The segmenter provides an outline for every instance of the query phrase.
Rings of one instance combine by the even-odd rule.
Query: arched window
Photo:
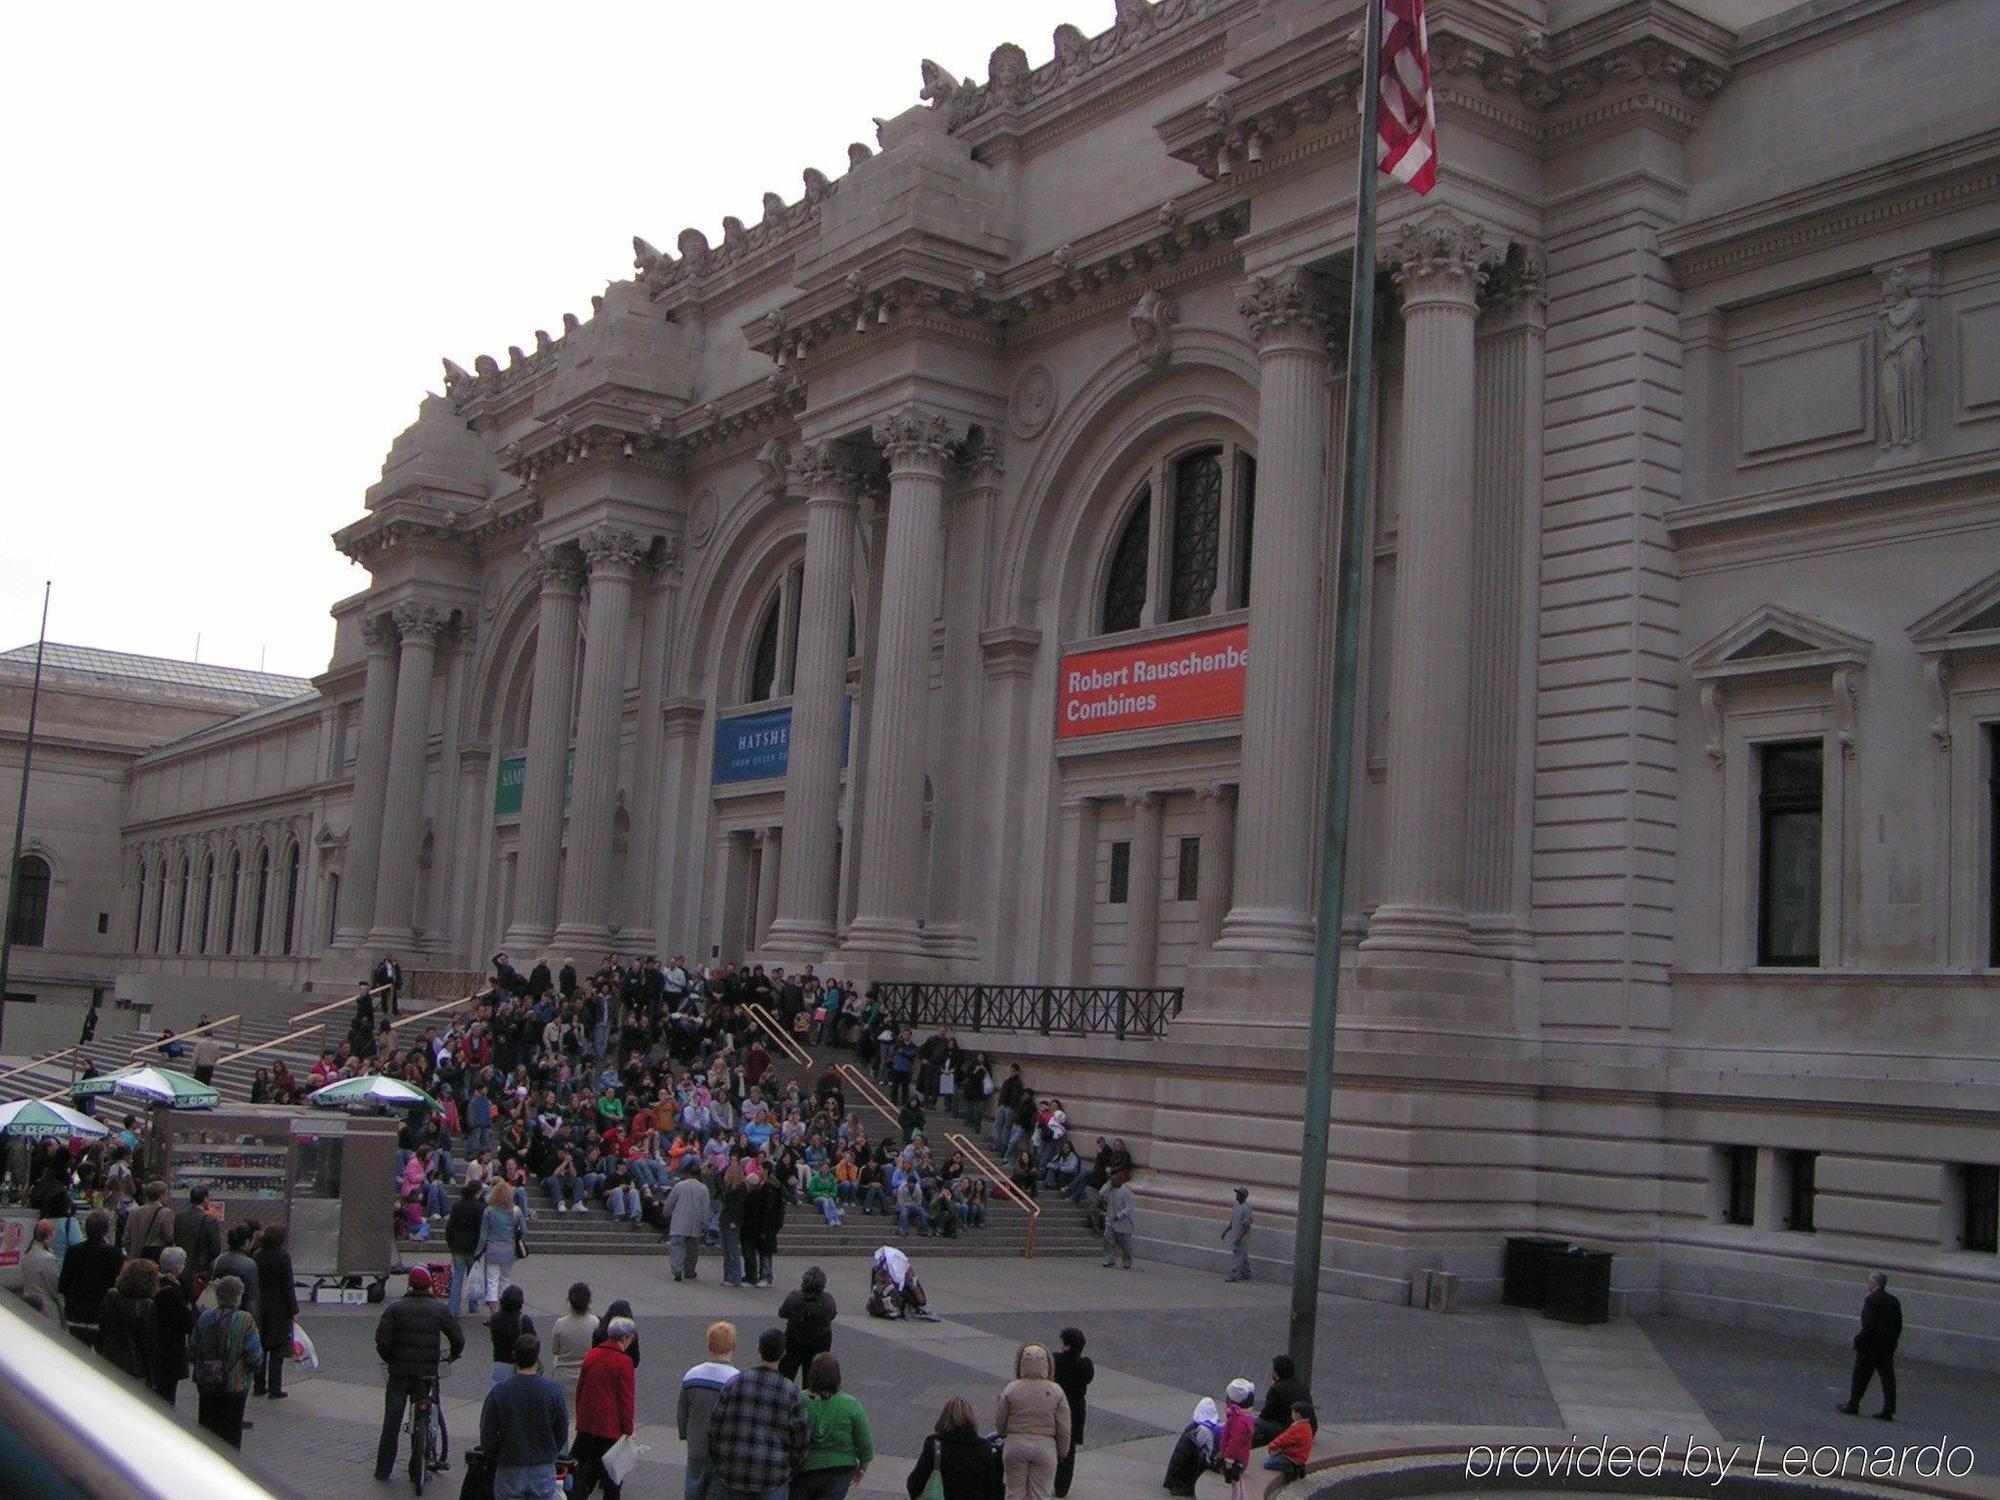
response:
[[[139,861],[134,892],[134,933],[132,943],[135,954],[143,950],[143,943],[146,888],[146,863],[142,854]]]
[[[1106,633],[1137,628],[1142,622],[1148,590],[1151,502],[1150,490],[1142,490],[1114,550],[1105,588],[1101,627]]]
[[[176,955],[184,951],[192,882],[192,866],[189,858],[184,854],[180,862],[178,881],[178,899],[176,909],[176,923],[173,932],[173,945]]]
[[[1113,543],[1103,578],[1095,626],[1106,633],[1193,619],[1246,607],[1249,594],[1249,547],[1254,499],[1254,460],[1240,445],[1218,434],[1216,440],[1162,444],[1140,458],[1137,494]]]
[[[212,851],[204,854],[199,890],[199,912],[195,935],[197,953],[205,955],[209,949],[209,931],[215,880],[215,861]]]
[[[154,953],[162,952],[163,926],[167,887],[167,866],[163,856],[155,865],[153,923],[150,947]]]
[[[242,876],[242,859],[241,850],[232,850],[226,882],[226,907],[222,946],[224,955],[233,955],[236,950],[237,934],[238,902]]]
[[[767,608],[758,632],[751,660],[749,684],[746,700],[752,702],[768,700],[774,696],[778,670],[782,601],[781,595],[774,595]]]
[[[1209,449],[1182,457],[1174,464],[1174,502],[1169,579],[1168,620],[1180,620],[1208,613],[1217,588],[1220,544],[1223,469],[1221,449]]]
[[[329,871],[325,878],[326,889],[323,946],[332,947],[335,938],[339,901],[340,878],[338,873]]]
[[[37,947],[44,945],[53,872],[47,860],[35,854],[23,854],[16,864],[10,890],[11,912],[9,924],[9,939],[16,946]]]
[[[253,955],[262,955],[265,950],[267,906],[269,892],[271,868],[270,849],[266,846],[260,850],[255,875],[254,910],[254,924],[251,939],[251,951]]]
[[[283,942],[282,953],[289,954],[294,953],[301,879],[301,853],[299,845],[295,842],[290,849],[287,868]]]

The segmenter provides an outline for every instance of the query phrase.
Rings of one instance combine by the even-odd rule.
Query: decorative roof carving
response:
[[[986,114],[1037,103],[1080,80],[1103,71],[1154,40],[1224,7],[1228,0],[1117,0],[1115,25],[1093,38],[1070,24],[1055,29],[1053,58],[1039,67],[1028,68],[1024,51],[1010,42],[996,49],[989,61],[988,81],[982,85],[969,78],[956,79],[933,61],[922,62],[920,99],[943,112],[948,129],[955,131]]]

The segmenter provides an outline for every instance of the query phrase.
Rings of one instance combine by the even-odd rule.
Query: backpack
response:
[[[229,1352],[238,1319],[248,1317],[239,1308],[226,1313],[218,1311],[211,1315],[204,1315],[198,1324],[192,1342],[192,1379],[199,1389],[226,1389],[230,1372]]]

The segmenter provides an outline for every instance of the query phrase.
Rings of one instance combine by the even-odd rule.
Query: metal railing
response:
[[[359,997],[358,993],[338,998],[293,1015],[289,1019],[293,1024],[325,1014],[330,1011],[355,1004]],[[366,993],[371,997],[378,997],[390,991],[393,986],[379,985],[368,989]]]
[[[469,1004],[478,998],[480,991],[475,990],[460,997],[392,1021],[389,1028],[393,1032],[405,1026],[418,1023]]]
[[[217,1066],[230,1063],[275,1049],[305,1037],[318,1035],[320,1044],[311,1050],[316,1052],[325,1050],[327,1023],[320,1024],[308,1026],[231,1053],[222,1058]]]
[[[812,1054],[788,1034],[780,1021],[766,1007],[756,1002],[749,1002],[744,1008],[751,1020],[774,1041],[779,1051],[794,1065],[810,1069],[813,1062]]]
[[[1090,987],[886,982],[879,984],[879,999],[900,1024],[925,1027],[947,1026],[964,1031],[1034,1032],[1042,1035],[1164,1038],[1169,1022],[1180,1013],[1184,992],[1181,988]]]
[[[21,1075],[38,1071],[66,1057],[70,1059],[71,1076],[74,1080],[76,1068],[76,1058],[81,1055],[81,1047],[73,1046],[32,1060],[0,1072],[0,1083]]]
[[[135,1058],[144,1052],[160,1048],[169,1043],[184,1043],[188,1038],[202,1035],[233,1023],[236,1029],[231,1045],[241,1045],[242,1014],[236,1013],[188,1030],[174,1033],[171,1037],[164,1035],[147,1039],[130,1048],[127,1054],[128,1058]]]

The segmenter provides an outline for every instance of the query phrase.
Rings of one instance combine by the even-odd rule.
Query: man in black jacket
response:
[[[174,1212],[174,1242],[186,1251],[188,1276],[206,1285],[215,1261],[222,1251],[221,1223],[206,1208],[209,1191],[206,1186],[195,1186],[189,1190],[187,1205]]]
[[[460,1199],[453,1206],[444,1231],[444,1239],[452,1257],[452,1279],[447,1300],[449,1312],[456,1317],[461,1310],[461,1301],[478,1246],[484,1206],[479,1183],[468,1181],[463,1187]]]
[[[116,1280],[126,1256],[111,1240],[112,1214],[96,1209],[85,1219],[85,1241],[71,1245],[64,1257],[57,1284],[65,1320],[71,1334],[88,1346],[96,1343],[100,1308]]]
[[[1877,1271],[1868,1278],[1868,1292],[1862,1305],[1861,1328],[1852,1342],[1856,1355],[1848,1402],[1838,1408],[1848,1415],[1860,1415],[1860,1404],[1872,1376],[1880,1373],[1883,1407],[1875,1416],[1884,1421],[1894,1421],[1897,1399],[1893,1357],[1903,1328],[1900,1300],[1886,1291],[1887,1274]]]
[[[446,1305],[434,1298],[428,1269],[419,1265],[409,1272],[407,1294],[386,1308],[374,1333],[377,1352],[388,1368],[383,1419],[374,1472],[380,1482],[391,1479],[399,1444],[399,1433],[407,1402],[425,1382],[436,1382],[440,1363],[439,1338],[448,1341],[452,1361],[460,1358],[466,1341],[459,1322]]]
[[[1292,1422],[1292,1408],[1296,1405],[1311,1405],[1311,1397],[1306,1382],[1298,1378],[1294,1362],[1287,1353],[1274,1356],[1271,1369],[1272,1379],[1254,1429],[1252,1442],[1254,1447],[1262,1447]]]

